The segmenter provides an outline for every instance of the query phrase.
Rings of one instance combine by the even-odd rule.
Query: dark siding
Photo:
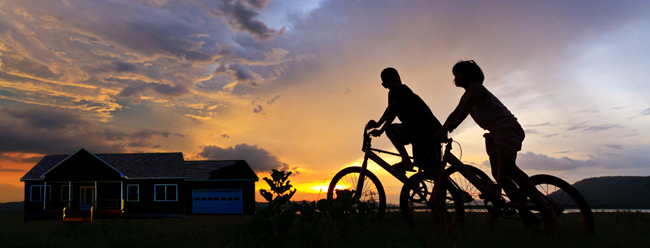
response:
[[[186,195],[186,214],[193,214],[192,211],[193,208],[192,203],[192,190],[197,189],[242,189],[242,195],[243,213],[246,215],[255,215],[255,181],[249,181],[185,181],[185,190],[184,195]]]
[[[121,180],[120,173],[115,170],[99,159],[85,150],[81,150],[64,161],[45,175],[45,180],[54,181],[117,181]]]
[[[126,200],[127,186],[129,184],[138,184],[140,193],[139,197],[139,201],[125,201],[124,214],[185,214],[185,204],[184,199],[186,198],[183,192],[185,187],[182,179],[142,179],[140,180],[124,180],[124,194]],[[166,202],[164,201],[154,201],[154,184],[177,184],[178,190],[178,200]]]

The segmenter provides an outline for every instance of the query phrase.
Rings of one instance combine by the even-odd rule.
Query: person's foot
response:
[[[409,162],[402,161],[391,166],[394,168],[403,173],[406,173],[406,171],[412,172],[416,172],[415,171],[413,168],[413,164]]]

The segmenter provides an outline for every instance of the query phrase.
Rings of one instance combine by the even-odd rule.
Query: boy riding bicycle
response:
[[[551,209],[546,206],[541,195],[535,188],[533,183],[526,173],[521,170],[515,163],[517,153],[520,149],[525,136],[524,131],[513,114],[489,91],[483,85],[484,75],[481,69],[473,60],[457,62],[452,69],[455,85],[466,90],[454,111],[449,115],[442,128],[436,137],[441,137],[454,130],[469,114],[479,126],[490,132],[485,134],[486,150],[489,156],[493,175],[497,182],[497,187],[503,188],[512,201],[525,202],[527,194],[539,208],[544,217],[546,229],[551,230],[557,229],[557,221]],[[528,209],[518,209],[521,217],[528,226],[534,226],[536,220]],[[521,193],[517,188],[523,189]],[[502,191],[497,188],[497,192]],[[522,192],[530,192],[525,194]]]
[[[412,144],[412,148],[415,161],[418,165],[429,165],[436,161],[440,161],[440,142],[436,143],[434,139],[434,134],[440,130],[441,124],[421,98],[417,95],[407,86],[402,83],[399,75],[396,69],[392,68],[386,68],[381,73],[382,85],[389,90],[388,101],[389,99],[389,105],[384,112],[379,121],[370,120],[366,126],[366,130],[381,127],[383,128],[371,131],[371,135],[378,137],[385,132],[402,157],[402,161],[392,166],[405,174],[405,171],[413,171],[413,165],[404,145]],[[402,123],[398,124],[392,123],[397,116]]]

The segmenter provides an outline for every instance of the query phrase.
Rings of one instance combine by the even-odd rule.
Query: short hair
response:
[[[381,76],[382,81],[387,81],[385,80],[390,79],[397,78],[397,80],[401,82],[401,80],[399,75],[396,69],[392,68],[393,67],[389,67],[387,68],[386,68],[382,71],[380,76]]]
[[[452,69],[452,73],[456,74],[458,73],[462,73],[468,83],[472,83],[477,82],[482,84],[484,80],[484,75],[480,67],[472,60],[468,60],[464,61],[460,61],[456,63]]]

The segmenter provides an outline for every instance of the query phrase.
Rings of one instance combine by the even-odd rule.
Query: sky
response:
[[[380,71],[387,67],[397,68],[404,83],[420,96],[442,123],[455,107],[464,91],[453,86],[452,66],[460,60],[475,60],[485,73],[485,86],[503,102],[518,119],[527,134],[516,163],[528,174],[553,174],[571,183],[594,176],[650,176],[650,73],[648,69],[650,54],[650,1],[551,1],[313,0],[138,0],[130,1],[68,0],[0,0],[0,202],[23,201],[23,183],[18,180],[45,155],[72,154],[82,146],[93,153],[182,152],[186,160],[246,160],[262,179],[271,169],[292,170],[291,182],[298,191],[293,200],[314,200],[325,197],[324,189],[337,170],[362,163],[362,129],[369,119],[378,120],[386,107],[388,91],[381,86]],[[469,118],[450,135],[463,147],[452,151],[465,162],[489,171],[481,129]],[[387,192],[389,203],[396,203],[401,183],[372,163],[369,169],[379,177]],[[387,137],[374,138],[373,147],[395,151]],[[398,162],[398,158],[386,156],[387,162]],[[263,179],[255,187],[266,188]]]

